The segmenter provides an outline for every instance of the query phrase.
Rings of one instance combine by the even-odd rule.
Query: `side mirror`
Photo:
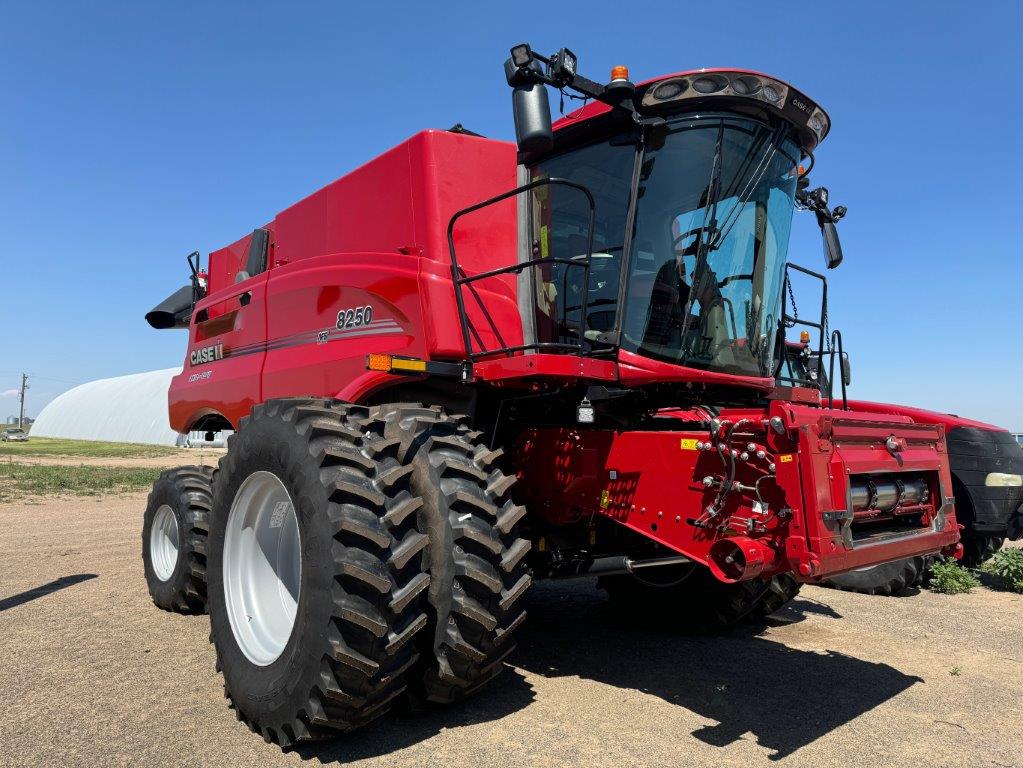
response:
[[[826,262],[828,269],[834,269],[842,263],[843,259],[843,254],[836,226],[833,221],[821,221],[820,225],[823,237]]]
[[[550,150],[553,145],[553,133],[548,95],[544,84],[529,77],[529,70],[540,72],[540,64],[531,60],[525,71],[514,64],[510,57],[505,63],[506,78],[512,87],[513,114],[518,148],[523,155],[539,154]]]
[[[851,366],[849,358],[846,354],[841,357],[841,372],[845,386],[851,386]]]

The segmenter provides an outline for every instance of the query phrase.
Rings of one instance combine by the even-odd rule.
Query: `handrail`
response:
[[[584,285],[582,306],[582,319],[587,317],[590,268],[592,254],[595,213],[595,200],[592,193],[583,185],[561,178],[551,178],[536,180],[458,211],[449,220],[447,234],[456,302],[467,360],[473,360],[484,356],[503,353],[510,356],[516,352],[529,350],[554,349],[574,349],[582,356],[584,347],[581,339],[579,345],[556,342],[542,342],[488,350],[482,348],[477,354],[472,351],[468,318],[462,289],[464,285],[503,274],[520,273],[525,269],[541,264],[561,264],[584,267]],[[564,186],[579,190],[586,196],[589,206],[587,234],[587,248],[584,260],[557,258],[536,258],[474,275],[462,276],[456,255],[453,235],[455,223],[464,216],[496,203],[500,202],[542,186]]]
[[[841,332],[837,329],[831,333],[831,344],[829,370],[829,407],[834,408],[834,365],[836,352],[840,360],[844,360],[844,352]],[[846,384],[844,372],[840,363],[840,370],[842,397],[842,410],[848,410],[848,405]]]
[[[826,332],[827,294],[828,285],[826,277],[822,274],[788,261],[785,266],[785,273],[782,288],[782,310],[780,324],[783,330],[788,323],[800,325],[818,330],[818,344],[817,357],[819,365],[823,365],[824,343]],[[790,284],[788,270],[793,269],[821,281],[822,289],[821,314],[819,322],[810,321],[789,315],[787,310],[788,298],[788,290]],[[783,380],[794,385],[800,385],[804,383],[793,376],[783,378],[779,375],[784,364],[785,350],[783,349],[780,358],[780,363],[776,371],[776,378]]]

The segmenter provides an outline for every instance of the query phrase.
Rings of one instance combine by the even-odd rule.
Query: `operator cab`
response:
[[[664,125],[656,147],[622,142],[613,136],[530,164],[530,179],[565,178],[585,185],[596,199],[586,318],[581,318],[582,271],[562,262],[537,270],[537,332],[549,335],[544,341],[564,341],[580,335],[599,352],[600,334],[612,331],[620,315],[620,348],[668,363],[762,378],[772,375],[785,258],[798,175],[799,148],[784,126],[774,126],[724,112],[671,118]],[[529,221],[534,257],[562,256],[572,260],[585,259],[587,199],[572,187],[542,187],[544,194],[535,194]],[[622,258],[629,239],[630,259]],[[639,163],[636,185],[629,184]],[[634,225],[626,237],[630,214]]]
[[[532,268],[518,272],[525,333],[537,349],[575,347],[585,355],[616,357],[619,351],[677,366],[771,382],[780,363],[785,270],[793,210],[807,198],[804,164],[831,127],[828,117],[816,104],[788,85],[759,74],[728,70],[691,72],[632,86],[624,69],[616,66],[611,83],[603,87],[575,74],[576,58],[565,50],[548,59],[518,45],[505,68],[515,96],[521,182],[528,187],[528,203],[520,208],[520,265],[533,261]],[[544,84],[577,90],[595,100],[551,127]],[[814,211],[832,227],[845,210],[828,211],[826,194]],[[836,237],[831,243],[825,236],[832,267],[841,259]],[[544,115],[550,141],[544,141]]]

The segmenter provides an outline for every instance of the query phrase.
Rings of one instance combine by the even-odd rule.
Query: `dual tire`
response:
[[[377,413],[387,422],[386,434],[400,442],[400,454],[405,465],[412,468],[411,489],[424,502],[418,513],[418,528],[429,537],[424,566],[431,579],[426,601],[430,627],[420,638],[421,661],[411,678],[412,691],[418,700],[445,704],[460,700],[488,682],[503,669],[503,661],[514,649],[512,634],[526,617],[519,602],[531,583],[524,562],[531,543],[518,535],[519,525],[527,510],[511,501],[510,490],[516,478],[500,470],[501,450],[489,450],[460,416],[449,415],[442,408],[413,405],[382,406]]]
[[[181,602],[177,580],[165,607],[181,610],[208,607],[218,668],[223,674],[226,695],[239,718],[268,741],[288,748],[299,741],[329,737],[373,721],[399,701],[447,703],[463,699],[497,675],[514,646],[511,635],[525,617],[519,601],[529,585],[524,559],[530,544],[516,534],[525,510],[512,502],[508,493],[515,479],[499,470],[501,452],[485,448],[463,418],[413,404],[365,407],[312,398],[269,401],[256,407],[232,438],[211,486],[207,471],[203,505],[209,540],[203,540],[203,599]],[[168,523],[159,503],[171,494],[158,480],[146,514],[146,533]],[[171,552],[145,544],[143,556],[162,563]]]
[[[326,737],[364,725],[383,714],[407,688],[406,674],[419,659],[415,638],[428,624],[421,598],[430,581],[421,564],[428,537],[416,528],[416,514],[423,503],[410,492],[410,468],[399,462],[397,441],[384,436],[385,422],[368,409],[321,399],[271,401],[257,407],[231,438],[214,483],[214,517],[210,532],[209,609],[218,668],[224,676],[225,692],[239,718],[269,741],[288,747],[299,741]]]

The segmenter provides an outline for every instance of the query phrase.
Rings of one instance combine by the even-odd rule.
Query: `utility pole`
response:
[[[19,429],[23,429],[24,412],[25,392],[28,387],[27,383],[28,375],[25,373],[22,374],[22,381],[20,391],[20,408],[18,425]]]

